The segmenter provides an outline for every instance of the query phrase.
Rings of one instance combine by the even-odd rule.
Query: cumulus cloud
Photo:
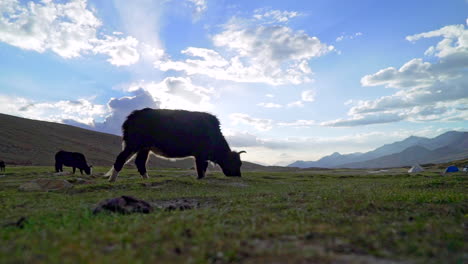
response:
[[[298,127],[296,128],[303,127],[309,127],[313,125],[316,125],[316,122],[313,120],[297,120],[293,122],[278,122],[277,125],[285,127]]]
[[[315,101],[315,97],[316,93],[315,90],[306,90],[301,93],[301,97],[302,101],[307,102],[311,102]]]
[[[168,77],[160,82],[150,82],[142,81],[133,83],[129,85],[128,91],[134,91],[140,89],[145,90],[155,98],[158,98],[161,108],[194,110],[210,110],[213,106],[210,102],[211,98],[214,94],[214,89],[209,89],[193,84],[191,78],[181,77]]]
[[[189,4],[191,4],[193,7],[193,18],[195,21],[199,19],[200,19],[201,15],[206,11],[207,7],[207,1],[205,0],[187,0]]]
[[[243,113],[234,113],[230,115],[230,119],[232,120],[233,125],[242,124],[246,124],[252,126],[256,129],[262,131],[266,131],[272,129],[273,125],[273,120],[269,119],[265,119],[255,118]]]
[[[131,96],[127,96],[119,98],[111,98],[107,104],[110,114],[106,116],[104,122],[94,122],[91,126],[92,129],[97,131],[114,134],[121,135],[121,126],[125,119],[132,111],[148,107],[151,108],[159,108],[159,102],[154,99],[148,92],[142,89],[137,90],[133,91]]]
[[[320,123],[322,126],[341,127],[348,127],[366,125],[373,124],[386,123],[395,122],[399,121],[404,120],[405,116],[401,114],[397,113],[376,113],[378,114],[358,115],[354,116],[349,119],[341,119],[330,121]]]
[[[356,33],[349,35],[343,35],[345,34],[338,36],[340,37],[337,37],[335,41],[338,42],[340,42],[347,39],[351,40],[355,38],[359,37],[363,35],[362,32],[356,32]]]
[[[301,15],[299,12],[293,11],[269,10],[271,9],[256,9],[253,16],[255,20],[260,20],[266,23],[283,23],[287,22],[291,19],[297,17]]]
[[[0,41],[19,48],[39,52],[51,51],[64,58],[74,58],[90,52],[106,54],[110,56],[109,62],[116,65],[129,65],[135,63],[138,59],[138,55],[135,50],[136,40],[130,37],[120,39],[116,37],[106,36],[103,38],[98,38],[98,29],[102,26],[102,22],[97,18],[92,10],[88,9],[86,0],[73,0],[63,4],[50,1],[43,1],[38,3],[32,2],[24,4],[14,0],[2,0],[0,6]]]
[[[351,126],[393,122],[405,120],[416,122],[421,121],[453,121],[468,120],[467,115],[462,106],[468,104],[468,76],[465,71],[468,66],[468,30],[465,25],[451,25],[433,31],[412,35],[405,38],[412,43],[422,38],[442,37],[441,41],[426,50],[425,55],[435,57],[435,62],[428,62],[418,57],[403,64],[400,68],[390,67],[380,70],[375,73],[364,76],[361,80],[362,86],[381,86],[398,89],[395,93],[372,100],[360,100],[350,102],[351,107],[348,113],[350,119],[340,119],[321,123],[326,126]]]
[[[94,104],[88,100],[84,99],[80,99],[72,101],[70,100],[64,100],[53,102],[41,102],[25,98],[0,95],[0,112],[27,118],[56,122],[61,122],[67,119],[73,119],[84,124],[92,124],[94,119],[107,113],[107,109],[104,105]]]
[[[271,103],[272,102],[266,103],[263,102],[256,105],[266,108],[282,108],[283,106],[281,104]]]
[[[306,102],[307,103],[313,102],[315,101],[316,91],[312,89],[308,90],[305,90],[301,92],[301,99],[296,101],[291,102],[285,105],[289,108],[298,107],[304,107]]]
[[[240,82],[266,83],[271,85],[294,84],[299,84],[312,81],[310,76],[312,72],[307,61],[315,57],[319,57],[335,49],[334,47],[321,42],[318,38],[282,25],[260,24],[251,20],[245,20],[233,18],[224,26],[222,31],[212,37],[213,43],[219,50],[213,50],[190,47],[181,52],[186,55],[194,58],[181,61],[168,60],[155,62],[155,67],[164,71],[173,70],[182,71],[189,75],[205,75],[215,79]]]
[[[105,54],[109,56],[108,62],[112,64],[117,66],[130,65],[136,63],[139,59],[140,56],[137,50],[138,40],[132,37],[119,38],[112,36],[105,36],[105,39],[97,39],[92,42],[95,44],[93,51],[95,53]]]
[[[287,104],[288,109],[289,108],[296,107],[304,107],[304,104],[302,100],[297,100],[299,101],[294,101]]]

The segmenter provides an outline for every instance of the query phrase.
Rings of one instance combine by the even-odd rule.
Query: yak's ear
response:
[[[239,151],[238,154],[247,153],[246,151]]]

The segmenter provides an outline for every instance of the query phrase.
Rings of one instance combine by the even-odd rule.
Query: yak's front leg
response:
[[[77,167],[73,167],[73,174],[75,174],[76,168]]]
[[[196,157],[196,165],[198,177],[198,179],[201,179],[205,177],[205,175],[208,165],[208,161],[205,159],[207,158]]]
[[[55,164],[56,173],[63,171],[62,164],[57,162]]]
[[[112,170],[108,173],[112,173],[109,177],[109,181],[113,183],[116,179],[119,173],[122,169],[125,163],[129,158],[135,151],[127,147],[117,156],[117,157]]]
[[[135,163],[139,172],[142,177],[142,178],[147,179],[149,178],[147,173],[146,166],[147,161],[150,149],[143,149],[138,151],[135,161]]]

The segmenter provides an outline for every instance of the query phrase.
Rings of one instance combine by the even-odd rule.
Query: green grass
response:
[[[411,175],[401,172],[370,174],[365,171],[347,170],[281,172],[245,172],[242,178],[231,178],[212,172],[203,180],[196,180],[193,171],[173,170],[150,171],[150,180],[141,180],[135,169],[124,169],[116,183],[110,184],[101,177],[94,178],[82,177],[94,183],[83,185],[75,185],[71,190],[51,192],[19,192],[18,185],[36,178],[59,178],[74,181],[80,175],[52,176],[50,167],[11,167],[0,181],[0,263],[160,263],[164,262],[201,263],[227,263],[232,262],[255,263],[304,263],[388,263],[394,262],[439,263],[467,263],[466,226],[468,215],[467,177],[461,173],[444,176],[432,171]],[[182,211],[166,211],[157,208],[151,214],[136,214],[124,215],[108,213],[93,215],[91,211],[100,200],[129,194],[153,203],[174,199],[187,198],[200,202],[199,208]],[[5,224],[16,221],[21,217],[27,217],[24,229]],[[101,175],[107,168],[97,168],[97,174]]]

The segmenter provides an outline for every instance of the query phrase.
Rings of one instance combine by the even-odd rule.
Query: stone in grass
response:
[[[66,180],[58,179],[50,179],[40,178],[42,179],[37,179],[23,184],[19,186],[19,190],[22,191],[54,191],[68,189],[72,188],[73,186],[71,183]]]
[[[125,196],[108,199],[100,202],[93,211],[93,214],[96,214],[105,211],[115,212],[124,214],[137,213],[146,213],[144,214],[150,213],[153,209],[151,205],[147,202],[131,196]]]

